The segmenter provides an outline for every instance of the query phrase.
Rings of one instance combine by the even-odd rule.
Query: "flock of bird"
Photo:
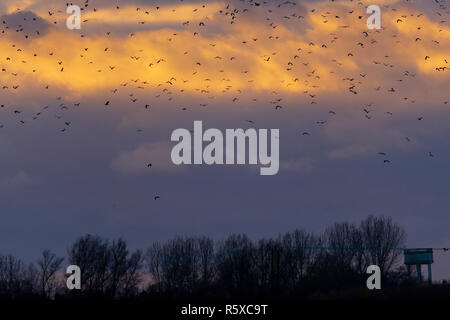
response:
[[[290,81],[280,80],[280,84],[285,90],[274,90],[269,94],[274,97],[267,102],[274,112],[289,112],[289,108],[286,104],[290,97],[297,95],[304,105],[315,107],[321,103],[318,98],[324,86],[321,81],[327,75],[321,74],[320,68],[311,58],[316,50],[329,50],[330,63],[338,69],[342,64],[342,59],[351,59],[365,55],[364,50],[380,50],[389,48],[377,48],[378,38],[391,38],[394,43],[399,41],[396,32],[385,30],[365,30],[355,39],[353,44],[346,49],[346,57],[336,57],[333,52],[336,46],[340,46],[341,34],[332,32],[327,39],[312,39],[307,45],[299,46],[295,51],[288,53],[291,58],[283,63],[284,72],[289,75]],[[147,101],[140,107],[148,111],[161,99],[165,98],[175,106],[175,87],[179,94],[190,93],[199,97],[199,107],[206,108],[215,102],[212,92],[212,81],[223,83],[222,96],[231,95],[230,104],[246,103],[244,95],[245,88],[234,88],[223,67],[217,71],[218,79],[205,78],[203,88],[189,89],[189,81],[196,77],[202,77],[203,57],[192,57],[190,52],[184,52],[185,59],[196,61],[191,74],[183,74],[184,79],[167,74],[167,81],[159,83],[151,82],[151,72],[161,64],[171,64],[170,57],[161,57],[152,61],[146,60],[144,50],[139,50],[129,58],[129,63],[141,63],[149,72],[149,80],[135,79],[131,73],[128,81],[123,81],[104,92],[104,108],[115,106],[116,96],[128,89],[129,103],[133,105],[140,105],[141,101],[138,92],[145,90],[155,93],[153,102]],[[265,40],[273,41],[276,51],[260,56],[261,63],[272,64],[285,48],[277,47],[277,41],[283,40],[283,34],[277,32],[282,25],[290,23],[306,26],[308,16],[318,17],[322,24],[339,23],[344,20],[343,13],[355,23],[366,24],[365,6],[360,2],[349,0],[345,4],[351,4],[354,8],[338,14],[333,11],[338,1],[330,0],[326,11],[313,8],[306,11],[301,4],[294,1],[286,1],[277,3],[266,1],[240,0],[225,5],[214,14],[225,20],[230,28],[236,27],[249,16],[252,20],[258,14],[266,29]],[[340,82],[346,84],[348,98],[356,97],[368,91],[383,98],[390,95],[391,104],[416,103],[416,99],[401,95],[402,89],[397,88],[396,84],[406,83],[421,76],[417,70],[401,70],[395,66],[389,54],[380,53],[379,59],[373,60],[372,67],[377,68],[389,75],[396,74],[398,78],[391,81],[391,85],[380,85],[369,89],[365,87],[366,81],[371,78],[370,70],[361,66],[354,74],[341,78]],[[24,50],[21,46],[21,40],[11,44],[18,56],[5,56],[0,52],[1,79],[8,79],[12,83],[0,85],[0,110],[9,110],[21,125],[37,120],[45,113],[56,109],[56,118],[61,121],[61,133],[69,131],[73,121],[66,119],[63,113],[67,109],[80,107],[84,102],[78,101],[67,102],[59,95],[54,105],[45,105],[29,119],[24,116],[27,112],[16,106],[1,103],[1,91],[21,96],[21,90],[27,90],[20,83],[21,74],[10,72],[13,63],[27,63],[20,60],[19,54]],[[11,35],[23,37],[22,41],[32,41],[43,34],[43,30],[32,29],[42,19],[49,21],[49,28],[65,22],[52,21],[57,15],[64,16],[66,11],[48,8],[48,17],[31,16],[31,22],[25,17],[22,23],[11,24],[5,16],[0,26],[0,39],[7,39]],[[192,41],[201,36],[210,37],[214,30],[214,21],[207,16],[197,21],[185,21],[178,28],[192,32]],[[137,28],[146,24],[142,16],[157,16],[165,4],[135,8]],[[438,18],[440,27],[448,25],[447,20],[450,11],[443,0],[434,0],[430,5]],[[360,106],[361,121],[370,121],[376,116],[381,116],[374,101]],[[417,48],[427,41],[438,47],[441,45],[438,32],[435,39],[426,39],[420,35],[424,27],[416,25],[417,36],[412,40]],[[340,110],[330,107],[324,115],[324,119],[320,119],[311,125],[324,127],[337,116]],[[55,51],[34,53],[54,57],[54,64],[61,74],[67,72],[66,64]],[[249,35],[240,42],[246,51],[252,51],[252,46],[260,42],[262,37]],[[240,55],[228,56],[220,54],[213,59],[224,65],[231,65],[240,59]],[[440,60],[433,71],[446,77],[449,70],[448,57]],[[410,16],[419,19],[425,14],[410,13],[406,14],[398,11],[397,24],[408,24]],[[244,83],[252,84],[256,79],[249,79],[253,73],[249,67],[239,72]],[[93,15],[101,10],[86,0],[81,11]],[[89,48],[85,46],[80,39],[79,59],[88,61]],[[112,1],[111,9],[119,12],[125,6],[130,6],[124,1]],[[375,156],[379,156],[385,164],[392,163],[387,152],[380,151]],[[306,138],[314,134],[311,128],[299,129],[299,135]],[[126,69],[128,65],[109,65],[107,72],[114,72],[119,68]],[[193,11],[199,14],[211,4],[200,4]],[[338,28],[344,32],[354,26],[342,23]],[[424,56],[423,61],[428,64],[434,58],[431,53]],[[42,89],[47,96],[51,90],[51,84],[46,84]],[[395,6],[384,5],[383,10],[397,12]],[[426,121],[426,116],[418,114],[413,121]],[[386,117],[394,117],[394,111],[386,111],[382,113]],[[168,40],[168,43],[174,42],[177,36],[176,30]],[[0,119],[0,129],[4,128],[5,112]],[[251,126],[256,123],[251,119],[242,119]],[[112,35],[113,31],[108,31],[104,34],[105,40]],[[410,143],[414,138],[406,136],[403,142]],[[104,47],[104,54],[111,52],[111,47]],[[134,37],[139,30],[137,29],[126,37]],[[428,151],[427,157],[435,157],[434,152]],[[253,97],[250,102],[259,102],[259,97]],[[248,95],[256,95],[255,91],[248,89]],[[212,40],[209,47],[213,49],[217,46]],[[80,38],[88,38],[81,29]],[[180,111],[187,111],[188,106],[179,107]],[[89,61],[93,68],[97,68],[94,61]],[[152,168],[152,163],[145,163],[148,168]],[[330,71],[333,75],[340,74],[336,71]],[[88,26],[89,20],[81,21]],[[441,104],[447,105],[449,101],[445,100]],[[399,4],[409,4],[408,0]],[[34,74],[40,71],[32,69]],[[154,196],[156,201],[161,196]],[[98,73],[106,71],[98,69]],[[185,3],[181,0],[180,5]]]

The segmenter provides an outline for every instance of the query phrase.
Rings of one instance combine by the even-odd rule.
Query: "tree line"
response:
[[[37,262],[27,264],[11,255],[0,255],[0,299],[72,299],[81,298],[131,299],[202,298],[212,299],[235,298],[274,298],[281,299],[319,297],[333,292],[337,293],[352,289],[365,288],[367,266],[375,264],[380,267],[384,286],[400,286],[408,281],[406,273],[400,262],[401,248],[405,247],[406,234],[403,228],[395,224],[391,218],[370,216],[357,225],[347,222],[334,224],[321,234],[316,234],[299,229],[271,238],[252,240],[245,234],[236,234],[218,242],[206,236],[192,237],[176,237],[168,241],[152,243],[146,250],[130,250],[126,241],[120,238],[112,241],[93,235],[86,235],[79,238],[67,249],[67,257],[60,257],[48,250],[44,250]],[[81,270],[81,290],[68,290],[66,284],[65,265],[78,265]]]

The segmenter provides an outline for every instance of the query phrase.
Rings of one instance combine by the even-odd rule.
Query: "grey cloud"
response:
[[[41,37],[45,35],[51,27],[51,24],[45,20],[41,18],[34,13],[30,11],[21,11],[14,13],[0,16],[0,20],[2,24],[2,29],[7,30],[7,34],[15,40],[18,41],[25,41],[28,39],[33,39]]]

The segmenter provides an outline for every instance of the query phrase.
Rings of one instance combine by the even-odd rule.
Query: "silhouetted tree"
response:
[[[178,237],[162,243],[156,242],[147,249],[145,257],[139,249],[132,253],[122,238],[110,241],[89,234],[77,239],[68,250],[68,262],[79,266],[81,270],[82,294],[67,291],[64,286],[60,286],[58,297],[75,295],[86,298],[97,297],[113,299],[138,296],[142,298],[163,297],[259,298],[297,298],[331,296],[344,296],[346,292],[363,287],[365,283],[367,266],[374,263],[381,268],[384,283],[410,285],[404,268],[397,266],[406,239],[405,231],[389,218],[369,216],[358,225],[346,222],[333,224],[320,236],[299,229],[276,237],[252,241],[245,235],[232,235],[217,244],[209,237]],[[12,299],[28,297],[52,298],[57,288],[57,274],[64,259],[45,249],[36,264],[25,265],[21,260],[9,255],[0,255],[0,298]],[[151,282],[146,291],[142,291],[145,278]],[[146,271],[140,272],[145,261]]]
[[[283,271],[281,274],[283,286],[292,290],[299,286],[311,265],[313,265],[323,249],[321,248],[322,244],[320,237],[298,229],[293,232],[287,233],[279,238],[284,251],[282,257],[281,264],[283,267]]]
[[[342,274],[353,271],[358,273],[361,269],[361,264],[363,264],[362,257],[362,246],[363,246],[361,233],[355,225],[347,222],[342,223],[336,223],[325,231],[324,240],[328,250],[328,254],[333,255],[336,266],[335,266]]]
[[[56,284],[55,279],[56,273],[60,268],[64,258],[58,257],[53,253],[48,250],[44,250],[42,253],[42,257],[36,262],[39,268],[37,276],[38,280],[38,285],[40,290],[40,294],[45,298],[51,297],[54,292],[56,288]]]
[[[219,286],[232,294],[238,294],[253,293],[256,283],[255,248],[252,242],[246,235],[232,235],[224,241],[219,243],[216,256],[216,266]]]
[[[118,292],[121,297],[126,297],[136,295],[138,291],[141,280],[141,275],[140,271],[142,267],[144,261],[144,257],[141,250],[137,250],[132,253],[129,257],[126,262],[127,268],[123,275],[123,276],[119,282],[119,290]]]
[[[156,289],[156,292],[160,293],[164,291],[163,274],[162,266],[163,258],[163,251],[162,246],[159,242],[155,242],[148,248],[146,254],[145,259],[147,268],[149,273],[152,278],[151,281],[152,281],[151,288]]]
[[[198,269],[200,281],[202,287],[206,287],[212,285],[213,281],[215,277],[215,259],[214,242],[211,238],[205,237],[197,238],[197,247],[199,258],[198,256],[199,269]]]
[[[109,276],[108,271],[110,260],[109,242],[100,238],[99,236],[87,235],[79,238],[71,247],[68,253],[69,257],[68,259],[70,263],[79,266],[81,270],[82,286],[82,291],[89,295],[100,295],[104,293],[106,288],[106,282]]]
[[[389,272],[392,271],[402,254],[402,250],[398,250],[405,247],[406,235],[404,229],[394,223],[391,218],[371,216],[361,222],[360,229],[362,234],[362,238],[364,249],[364,257],[367,265],[375,264],[379,266],[383,275],[385,275]]]
[[[88,295],[107,296],[115,298],[119,295],[128,295],[136,291],[136,288],[139,282],[139,271],[142,264],[142,255],[139,250],[130,255],[127,244],[124,240],[120,239],[111,243],[97,236],[87,235],[78,239],[69,250],[69,262],[79,266],[81,270],[82,284],[82,291]]]
[[[139,271],[141,267],[143,259],[142,253],[139,250],[130,255],[127,244],[123,239],[118,239],[117,241],[113,241],[109,248],[109,255],[110,262],[108,267],[107,288],[107,293],[112,297],[123,296],[127,296],[133,293],[135,289],[138,285],[140,280]]]
[[[6,255],[4,256],[0,255],[0,296],[6,298],[15,298],[33,294],[33,285],[35,273],[34,274],[32,266],[27,266],[20,260],[11,255]]]
[[[158,281],[163,290],[175,293],[183,292],[184,291],[189,292],[193,291],[200,278],[200,267],[199,269],[200,256],[196,238],[188,238],[178,237],[169,241],[163,245],[155,245],[149,248],[147,254],[149,269],[153,278]]]

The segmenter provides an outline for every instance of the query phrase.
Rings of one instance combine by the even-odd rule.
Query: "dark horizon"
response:
[[[358,225],[347,222],[330,225],[322,235],[299,229],[271,238],[252,240],[245,234],[231,235],[223,241],[216,241],[206,236],[186,237],[178,236],[167,241],[150,243],[146,248],[132,250],[124,239],[109,239],[87,234],[74,240],[64,256],[59,256],[50,250],[45,250],[34,263],[27,264],[11,255],[0,255],[0,300],[52,300],[56,301],[88,300],[169,301],[229,301],[239,299],[256,299],[262,301],[271,301],[347,299],[414,299],[421,296],[443,298],[450,288],[448,281],[437,281],[418,273],[415,268],[410,269],[403,265],[403,250],[406,238],[405,230],[393,222],[391,218],[369,216]],[[379,290],[369,290],[368,270],[375,266],[380,274]],[[73,278],[73,267],[79,270],[78,279]]]

